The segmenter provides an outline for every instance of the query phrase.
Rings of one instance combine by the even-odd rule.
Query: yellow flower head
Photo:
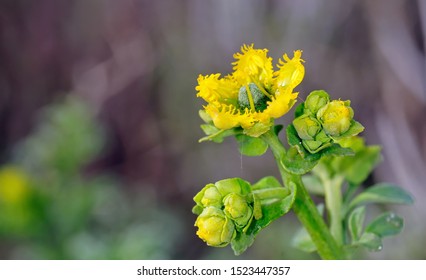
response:
[[[274,72],[271,58],[267,56],[268,50],[264,49],[255,49],[253,44],[248,46],[244,45],[241,49],[241,53],[233,54],[236,61],[232,63],[234,72],[222,79],[219,74],[206,75],[198,77],[197,96],[202,98],[208,103],[204,108],[206,112],[211,118],[215,126],[219,129],[224,130],[236,127],[242,127],[245,133],[256,138],[267,131],[273,123],[273,119],[278,118],[287,113],[296,102],[297,94],[292,91],[304,78],[304,68],[300,50],[294,52],[294,56],[291,60],[285,53],[278,65],[278,70]]]

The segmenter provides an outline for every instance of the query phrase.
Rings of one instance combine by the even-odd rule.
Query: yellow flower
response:
[[[197,77],[198,85],[196,86],[197,96],[202,98],[208,103],[204,108],[206,112],[211,118],[214,124],[218,129],[225,130],[237,127],[242,127],[245,133],[256,138],[268,130],[273,125],[273,119],[281,117],[289,111],[296,101],[297,95],[293,90],[304,78],[304,68],[300,50],[294,52],[294,56],[291,60],[286,54],[279,61],[278,70],[274,72],[271,58],[267,56],[268,50],[264,49],[254,49],[254,45],[243,45],[240,53],[233,54],[236,61],[232,63],[234,72],[222,79],[219,74],[206,75]]]

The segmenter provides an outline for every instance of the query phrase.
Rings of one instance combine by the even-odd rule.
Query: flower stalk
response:
[[[305,188],[301,179],[300,175],[292,174],[286,171],[282,163],[282,158],[286,156],[286,151],[276,134],[271,130],[260,137],[269,144],[269,145],[276,161],[283,181],[286,186],[295,185],[297,190],[296,193],[296,198],[293,205],[293,209],[300,222],[301,222],[308,232],[317,248],[318,253],[322,259],[346,259],[344,251],[332,235]]]

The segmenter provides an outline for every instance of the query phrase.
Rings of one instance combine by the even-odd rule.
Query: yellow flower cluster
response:
[[[245,133],[251,136],[256,137],[267,131],[273,123],[273,119],[281,117],[289,111],[296,101],[297,95],[293,90],[303,79],[305,70],[301,60],[302,50],[295,51],[292,60],[285,54],[279,61],[278,70],[274,72],[271,58],[267,56],[268,49],[254,49],[254,44],[248,46],[244,45],[241,49],[241,53],[233,54],[236,61],[232,63],[234,72],[222,78],[220,74],[202,75],[198,76],[197,96],[202,98],[208,103],[204,108],[218,129],[224,130],[236,127],[242,127]]]

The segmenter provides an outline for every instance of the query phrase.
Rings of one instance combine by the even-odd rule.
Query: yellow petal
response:
[[[197,80],[198,84],[195,89],[198,91],[197,96],[202,98],[206,101],[209,102],[213,102],[218,101],[218,100],[220,96],[218,93],[219,84],[219,80],[220,74],[211,74],[213,75],[208,75],[204,76],[200,75],[199,76]]]
[[[244,45],[241,49],[241,53],[233,54],[236,61],[232,63],[234,65],[233,69],[234,71],[233,76],[239,84],[243,85],[252,82],[261,83],[267,87],[271,86],[273,74],[272,58],[268,57],[267,52],[268,54],[268,49],[253,49],[254,45],[252,44],[248,46]]]
[[[231,105],[227,105],[215,104],[211,103],[206,106],[205,107],[206,112],[209,114],[212,119],[214,124],[217,128],[227,130],[225,129],[230,129],[237,126],[239,123],[238,113],[236,113],[236,109]]]
[[[229,103],[233,99],[237,99],[239,87],[235,80],[230,76],[224,78],[220,78],[220,74],[213,74],[204,76],[200,75],[197,80],[198,84],[195,89],[198,91],[197,96],[202,98],[206,101],[210,103],[215,102],[220,102]]]
[[[285,53],[283,57],[284,60],[280,59],[278,64],[279,70],[274,73],[276,77],[275,80],[275,84],[276,88],[290,86],[288,87],[294,88],[302,82],[305,73],[305,69],[302,63],[305,60],[301,59],[302,51],[298,50],[294,52],[294,56],[291,60]]]
[[[293,93],[291,92],[291,88],[279,88],[279,89],[276,94],[276,95],[272,100],[268,102],[268,106],[264,111],[265,114],[272,118],[278,118],[282,116],[288,112],[292,107],[295,104],[298,93]]]

